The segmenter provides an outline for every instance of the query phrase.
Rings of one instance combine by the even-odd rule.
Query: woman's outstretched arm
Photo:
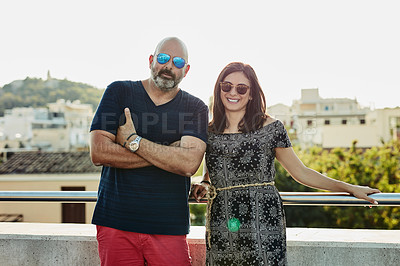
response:
[[[302,184],[312,188],[321,189],[330,191],[335,192],[347,192],[358,198],[363,199],[372,203],[373,204],[378,204],[378,202],[367,195],[381,192],[377,189],[371,188],[367,186],[363,186],[353,185],[345,182],[330,178],[316,171],[305,166],[298,157],[295,153],[292,147],[287,148],[276,148],[276,158],[281,164],[296,181]]]

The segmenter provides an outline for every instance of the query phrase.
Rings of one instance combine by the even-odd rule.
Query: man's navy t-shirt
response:
[[[122,169],[103,166],[98,193],[98,198],[93,217],[92,223],[99,225],[127,231],[150,234],[183,235],[188,233],[190,224],[188,202],[188,196],[190,188],[190,178],[172,173],[153,166],[131,169]],[[125,123],[124,108],[129,107],[138,135],[156,143],[167,145],[179,140],[186,135],[196,137],[207,142],[208,107],[199,99],[182,90],[170,101],[162,105],[156,106],[148,95],[140,81],[117,81],[109,85],[104,94],[94,117],[90,130],[104,130],[115,135],[120,124]]]

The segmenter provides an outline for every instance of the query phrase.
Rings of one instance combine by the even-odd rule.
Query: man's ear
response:
[[[190,68],[190,66],[188,63],[186,66],[184,77],[186,76]]]
[[[151,69],[151,65],[154,59],[154,57],[155,56],[151,55],[149,57],[149,66]]]

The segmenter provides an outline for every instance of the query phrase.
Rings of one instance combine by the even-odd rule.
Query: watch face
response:
[[[135,152],[139,149],[140,141],[142,138],[139,136],[137,136],[134,140],[129,143],[129,150],[133,152]]]
[[[129,143],[129,147],[132,152],[134,152],[139,148],[139,144],[137,142],[131,141],[133,142]]]

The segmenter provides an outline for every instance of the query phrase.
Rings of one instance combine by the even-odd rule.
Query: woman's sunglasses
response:
[[[167,54],[163,53],[159,53],[157,56],[157,62],[160,64],[164,64],[168,62],[171,58],[171,56]],[[180,57],[174,57],[172,60],[175,66],[179,69],[180,69],[186,65],[185,59],[184,59]]]
[[[250,87],[244,84],[240,84],[236,85],[236,90],[238,94],[242,95],[246,94]],[[228,82],[220,82],[220,87],[223,92],[230,92],[233,87],[235,87],[232,83]]]

